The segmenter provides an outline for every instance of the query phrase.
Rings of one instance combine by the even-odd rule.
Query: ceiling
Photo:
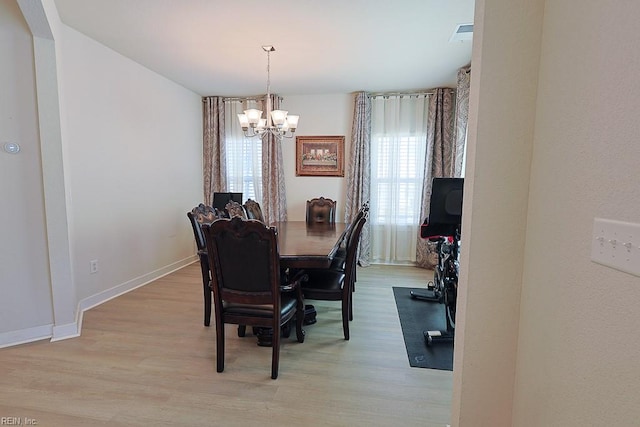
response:
[[[457,69],[470,63],[472,41],[450,41],[457,25],[473,23],[474,0],[55,0],[60,18],[67,25],[154,71],[201,95],[248,96],[266,93],[267,80],[267,55],[260,46],[272,44],[275,48],[270,60],[271,92],[286,95],[349,93],[362,90],[373,92],[408,91],[455,85]]]

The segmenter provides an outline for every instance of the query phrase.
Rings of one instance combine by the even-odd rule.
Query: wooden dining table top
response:
[[[339,246],[342,236],[345,231],[347,224],[343,223],[327,224],[309,224],[305,221],[283,221],[271,224],[277,231],[281,267],[298,268],[328,268]]]

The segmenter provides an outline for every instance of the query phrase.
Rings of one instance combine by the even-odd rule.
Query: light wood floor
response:
[[[423,287],[432,272],[412,267],[375,266],[359,269],[350,342],[343,339],[339,303],[314,301],[318,314],[318,323],[306,327],[306,340],[301,344],[296,342],[294,333],[282,343],[278,380],[270,379],[271,348],[257,347],[255,336],[237,337],[235,326],[227,325],[225,372],[217,373],[215,369],[215,328],[203,326],[202,284],[198,264],[193,264],[152,283],[85,312],[81,337],[52,343],[43,341],[0,350],[0,417],[18,417],[36,420],[38,426],[213,426],[253,426],[444,426],[449,422],[452,390],[452,372],[409,367],[391,286]]]

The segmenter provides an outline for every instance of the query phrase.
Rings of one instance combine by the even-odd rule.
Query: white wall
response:
[[[50,335],[53,318],[45,233],[45,223],[40,148],[37,120],[33,42],[30,32],[15,1],[0,1],[0,104],[0,264],[0,347],[5,342],[20,341],[28,337],[33,338]],[[4,152],[1,148],[7,142],[20,143],[21,151],[15,155]]]
[[[63,108],[63,133],[69,162],[67,166],[71,200],[74,278],[77,283],[79,300],[190,258],[193,254],[193,236],[185,213],[202,200],[201,156],[202,150],[202,104],[199,96],[133,62],[65,25],[61,37],[61,71],[64,89]],[[90,260],[98,260],[99,271],[96,275],[89,272]]]
[[[640,278],[590,262],[594,216],[640,223],[640,188],[638,184],[640,88],[636,78],[640,63],[636,17],[640,15],[640,3],[633,1],[609,2],[506,0],[477,0],[476,7],[467,177],[473,177],[465,191],[461,276],[455,358],[452,426],[637,426],[640,419],[640,341],[636,336],[640,318]]]
[[[283,158],[285,169],[285,181],[287,197],[287,211],[289,220],[305,220],[306,201],[312,198],[323,196],[337,201],[337,221],[343,221],[345,212],[347,175],[350,161],[351,132],[354,103],[354,94],[328,94],[326,95],[283,95],[282,108],[287,110],[292,114],[300,115],[299,129],[295,132],[297,136],[314,136],[341,135],[345,137],[345,177],[322,177],[296,176],[295,140],[284,140],[282,144]]]

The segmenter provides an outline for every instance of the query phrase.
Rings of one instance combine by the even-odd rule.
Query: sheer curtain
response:
[[[254,100],[227,99],[224,103],[225,116],[230,119],[225,121],[225,163],[227,187],[225,191],[243,193],[243,200],[253,199],[262,205],[262,141],[259,137],[245,138],[237,119],[237,114],[241,113],[248,108],[259,108],[258,102]]]
[[[372,261],[376,263],[403,264],[413,264],[416,260],[416,240],[422,220],[420,214],[423,187],[425,158],[427,150],[427,113],[430,94],[414,95],[374,96],[372,100],[371,143],[371,205],[370,209],[371,231],[371,251]]]

